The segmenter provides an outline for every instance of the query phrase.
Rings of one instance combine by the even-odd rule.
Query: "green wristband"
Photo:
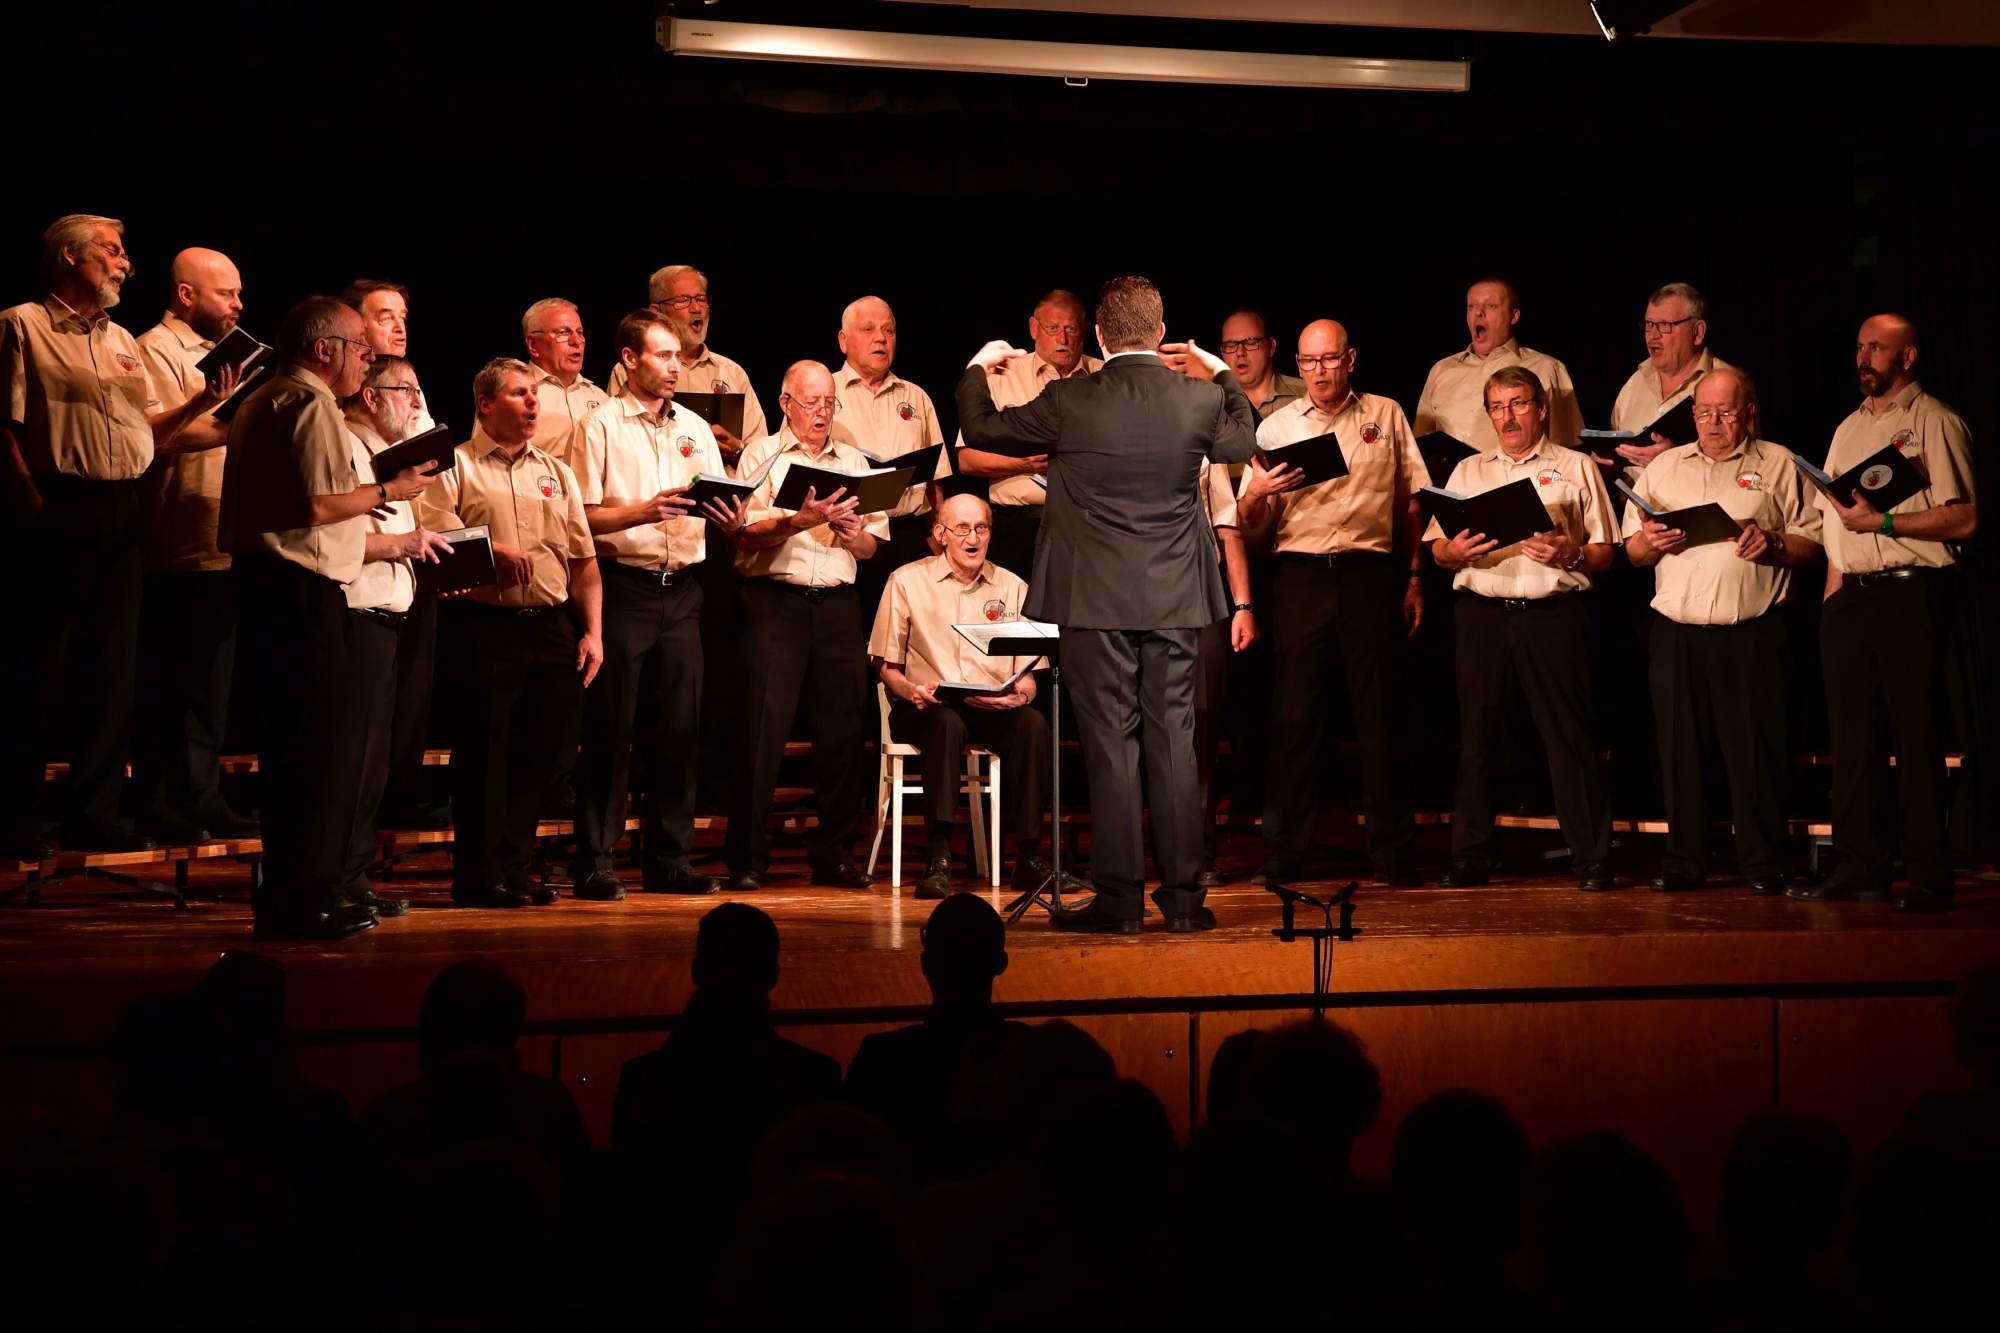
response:
[[[1894,537],[1894,527],[1893,514],[1884,514],[1881,525],[1878,530],[1881,536]]]

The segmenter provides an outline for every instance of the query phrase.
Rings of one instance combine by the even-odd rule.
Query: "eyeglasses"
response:
[[[685,295],[663,298],[658,304],[672,307],[678,310],[684,310],[697,303],[707,307],[709,303],[709,298],[704,294]]]
[[[839,397],[809,399],[801,398],[785,393],[780,399],[787,400],[806,414],[816,414],[822,411],[837,413],[842,405]]]
[[[944,527],[940,525],[947,534],[960,540],[965,540],[975,536],[983,538],[989,535],[992,529],[990,524],[984,523],[977,524],[961,524],[949,527]]]
[[[326,335],[323,340],[337,342],[360,349],[359,356],[364,362],[372,362],[375,354],[372,348],[365,340],[352,339],[337,335]]]
[[[1231,340],[1225,340],[1220,343],[1220,350],[1224,356],[1240,354],[1266,343],[1276,341],[1266,336],[1254,338]]]
[[[1530,398],[1499,403],[1489,403],[1485,409],[1489,417],[1500,418],[1511,416],[1528,416],[1540,405]]]
[[[1717,423],[1726,425],[1733,424],[1747,416],[1747,411],[1699,409],[1694,414],[1694,419],[1698,425]]]
[[[574,328],[565,327],[552,330],[541,330],[537,332],[560,343],[568,344],[575,343],[583,343],[587,336],[585,329],[580,327]]]
[[[1346,360],[1348,353],[1344,351],[1342,353],[1317,356],[1298,355],[1295,359],[1298,367],[1302,371],[1308,371],[1320,367],[1330,370],[1339,366]]]
[[[129,261],[129,253],[121,246],[114,247],[92,239],[89,243],[103,252],[106,258],[116,261]]]
[[[1641,320],[1642,333],[1668,335],[1674,329],[1686,323],[1694,322],[1692,316],[1676,320]]]
[[[391,391],[396,392],[408,392],[418,397],[422,397],[422,390],[419,386],[379,384],[371,387],[377,392]]]

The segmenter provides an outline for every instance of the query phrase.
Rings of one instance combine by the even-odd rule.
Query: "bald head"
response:
[[[843,312],[838,342],[847,362],[871,383],[878,383],[888,374],[896,355],[897,329],[894,315],[888,304],[878,297],[866,296],[849,304]]]
[[[1714,458],[1727,458],[1757,433],[1756,388],[1748,373],[1729,366],[1717,366],[1699,380],[1692,396],[1700,450]]]
[[[827,367],[816,361],[798,361],[788,368],[782,381],[779,402],[787,423],[795,437],[817,452],[827,442],[835,405],[835,391],[833,377]]]
[[[1918,330],[1913,321],[1899,314],[1885,313],[1868,318],[1861,326],[1856,345],[1857,379],[1864,394],[1871,399],[1885,401],[1894,397],[1915,380],[1914,367],[1918,357]]]
[[[968,582],[977,575],[987,558],[991,535],[991,511],[986,501],[975,495],[961,493],[947,498],[938,508],[934,523],[934,533],[955,573]]]
[[[1320,319],[1305,325],[1298,338],[1298,367],[1300,376],[1305,380],[1312,403],[1323,411],[1334,411],[1345,403],[1351,392],[1351,374],[1356,358],[1343,324],[1330,319]]]
[[[242,283],[236,267],[227,256],[218,251],[202,248],[190,248],[182,251],[174,258],[170,271],[171,290],[167,312],[188,323],[202,339],[213,342],[227,335],[237,324],[242,308]]]

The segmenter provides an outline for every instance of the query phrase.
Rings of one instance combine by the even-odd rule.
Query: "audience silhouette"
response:
[[[1739,1128],[1723,1161],[1718,1222],[1727,1268],[1708,1290],[1708,1320],[1717,1329],[1771,1331],[1839,1328],[1846,1317],[1839,1303],[1813,1280],[1807,1264],[1834,1244],[1838,1236],[1854,1162],[1845,1136],[1830,1121],[1776,1113],[1752,1118]]]
[[[1422,1264],[1422,1283],[1397,1304],[1403,1327],[1428,1333],[1475,1327],[1496,1333],[1534,1328],[1533,1303],[1507,1280],[1503,1265],[1524,1241],[1523,1190],[1532,1150],[1512,1115],[1498,1101],[1468,1089],[1438,1093],[1412,1110],[1397,1129],[1391,1163],[1391,1180],[1408,1234]]]
[[[1664,1170],[1622,1136],[1599,1131],[1560,1142],[1545,1151],[1530,1172],[1528,1205],[1535,1290],[1545,1327],[1556,1333],[1649,1333],[1687,1328],[1694,1239],[1673,1180]]]

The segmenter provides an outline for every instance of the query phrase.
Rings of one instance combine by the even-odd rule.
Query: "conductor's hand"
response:
[[[493,547],[498,587],[527,586],[532,580],[534,569],[534,560],[532,555],[521,549],[495,542]]]
[[[844,498],[847,494],[844,487],[840,487],[824,500],[817,497],[816,489],[809,488],[800,509],[792,514],[789,521],[794,530],[804,531],[855,513],[858,508],[858,498]]]
[[[604,654],[601,636],[597,633],[585,633],[580,637],[578,646],[577,669],[583,673],[583,685],[587,688],[593,681],[603,663]]]
[[[1439,563],[1449,569],[1458,569],[1477,563],[1495,550],[1499,544],[1482,533],[1474,533],[1469,530],[1462,530],[1445,544]]]
[[[398,557],[418,562],[439,563],[440,554],[450,554],[454,547],[436,532],[419,527],[411,532],[401,535]]]
[[[1647,519],[1642,522],[1641,529],[1649,544],[1662,555],[1677,553],[1686,546],[1686,534],[1683,530],[1672,528],[1656,520]]]
[[[1221,359],[1199,347],[1193,338],[1181,343],[1163,344],[1160,349],[1163,359],[1168,359],[1173,366],[1193,378],[1211,381],[1219,374],[1227,370],[1227,365]]]
[[[1558,521],[1551,531],[1523,542],[1522,551],[1528,558],[1546,566],[1565,567],[1574,562],[1580,553],[1580,548],[1567,537],[1562,521]]]
[[[1260,458],[1252,464],[1242,497],[1245,501],[1263,499],[1275,494],[1292,491],[1302,484],[1305,470],[1296,466],[1283,463],[1268,467],[1262,466]]]
[[[989,374],[1003,373],[1009,361],[1029,355],[1026,351],[1015,347],[1004,340],[993,340],[981,347],[967,366],[977,366]]]
[[[640,505],[644,522],[649,524],[663,522],[685,517],[693,510],[693,504],[686,496],[691,484],[663,490]]]
[[[712,498],[698,510],[700,516],[726,532],[735,532],[744,527],[749,496],[739,495],[732,499]]]

